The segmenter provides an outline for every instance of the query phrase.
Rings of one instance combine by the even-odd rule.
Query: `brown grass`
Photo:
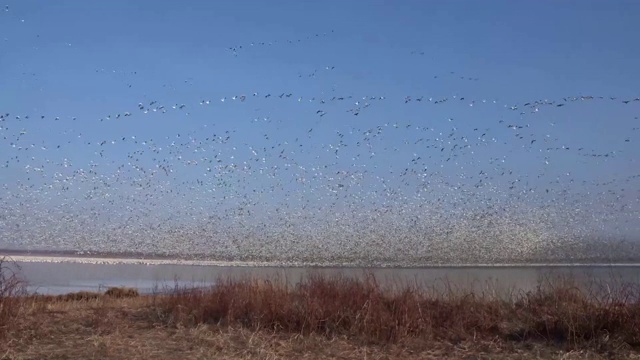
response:
[[[371,276],[363,280],[339,276],[330,278],[310,276],[295,286],[290,286],[278,281],[258,283],[252,280],[232,281],[220,281],[215,287],[190,291],[180,291],[154,299],[154,314],[157,321],[170,326],[197,326],[202,323],[226,326],[240,326],[253,330],[264,330],[303,335],[320,335],[328,338],[346,337],[374,344],[397,343],[408,339],[454,342],[497,338],[507,341],[541,341],[576,348],[614,342],[640,349],[640,287],[628,283],[603,294],[595,283],[588,289],[580,289],[572,282],[547,279],[533,292],[513,294],[507,298],[500,298],[493,295],[447,291],[439,294],[414,286],[407,286],[393,290],[385,289]]]
[[[220,279],[215,287],[194,289],[178,288],[150,295],[139,295],[134,289],[114,288],[102,293],[82,292],[60,296],[26,296],[23,289],[0,298],[1,304],[10,304],[0,321],[5,337],[0,342],[0,359],[45,358],[101,358],[136,359],[156,358],[177,359],[193,358],[270,359],[284,358],[307,359],[339,358],[344,359],[460,359],[529,359],[548,358],[565,359],[640,358],[640,289],[632,284],[594,282],[588,287],[579,286],[571,279],[542,279],[537,290],[527,293],[513,292],[507,296],[496,296],[494,291],[467,293],[455,291],[451,285],[444,291],[417,286],[384,287],[372,276],[359,280],[343,276],[327,277],[310,275],[294,285],[276,278],[270,281]]]

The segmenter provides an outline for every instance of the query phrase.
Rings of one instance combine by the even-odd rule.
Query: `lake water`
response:
[[[603,264],[587,265],[555,265],[445,266],[414,268],[369,268],[325,267],[290,267],[227,263],[211,265],[184,263],[178,264],[167,261],[158,263],[128,259],[100,261],[67,258],[62,261],[58,258],[40,259],[23,258],[17,261],[23,278],[28,281],[30,291],[46,294],[59,294],[82,290],[97,291],[113,286],[135,287],[144,292],[175,286],[202,286],[214,284],[218,279],[227,277],[242,278],[250,277],[263,279],[276,277],[294,283],[310,273],[359,277],[371,274],[383,285],[417,284],[440,290],[450,287],[465,291],[489,291],[532,290],[543,280],[557,276],[570,277],[581,283],[587,284],[594,280],[612,283],[640,283],[640,264],[608,265]]]

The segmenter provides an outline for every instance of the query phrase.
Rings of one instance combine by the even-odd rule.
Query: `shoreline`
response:
[[[22,253],[8,254],[0,250],[0,258],[5,257],[13,262],[46,263],[66,263],[89,264],[116,265],[122,264],[127,265],[172,265],[195,266],[226,267],[258,267],[281,268],[339,268],[386,269],[390,268],[407,269],[452,268],[579,268],[587,267],[600,268],[610,267],[615,268],[640,268],[640,262],[614,263],[588,263],[584,262],[568,263],[551,262],[547,263],[495,263],[491,264],[483,263],[452,263],[413,265],[404,266],[395,264],[384,264],[376,266],[366,266],[350,263],[329,263],[295,262],[239,261],[205,260],[191,260],[171,258],[145,258],[106,256],[98,256],[62,254],[43,254],[39,255]]]

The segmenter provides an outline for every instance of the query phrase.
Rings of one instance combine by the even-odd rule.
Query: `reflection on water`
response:
[[[151,292],[155,288],[172,287],[176,284],[183,286],[202,286],[211,284],[223,277],[241,278],[248,277],[264,279],[276,277],[293,284],[308,274],[341,275],[352,277],[363,277],[370,272],[382,285],[416,284],[439,290],[449,287],[460,290],[503,292],[515,289],[525,291],[534,289],[542,279],[552,276],[569,276],[582,283],[593,281],[614,281],[618,283],[640,283],[640,265],[610,266],[547,266],[450,267],[410,268],[319,268],[297,267],[201,266],[168,264],[158,265],[126,264],[49,263],[35,262],[20,262],[21,272],[29,284],[29,289],[38,293],[57,294],[82,290],[96,291],[112,286],[125,286],[138,288],[143,292]]]

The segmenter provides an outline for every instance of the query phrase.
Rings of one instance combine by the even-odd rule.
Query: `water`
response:
[[[533,289],[544,279],[555,276],[570,277],[582,284],[587,284],[594,281],[617,283],[640,283],[640,264],[608,265],[604,264],[586,265],[557,265],[447,266],[412,268],[370,268],[326,267],[298,267],[264,266],[253,264],[195,265],[191,264],[159,263],[144,263],[111,260],[106,263],[80,262],[69,259],[62,261],[18,261],[22,275],[28,282],[30,291],[45,294],[59,294],[82,290],[91,291],[99,291],[112,286],[124,286],[137,288],[146,293],[167,287],[182,286],[203,286],[215,284],[216,280],[229,277],[240,278],[248,277],[262,279],[277,277],[293,284],[308,274],[341,275],[352,277],[363,277],[368,273],[373,274],[382,285],[390,285],[417,284],[441,291],[451,288],[463,291],[492,292],[528,291]]]

